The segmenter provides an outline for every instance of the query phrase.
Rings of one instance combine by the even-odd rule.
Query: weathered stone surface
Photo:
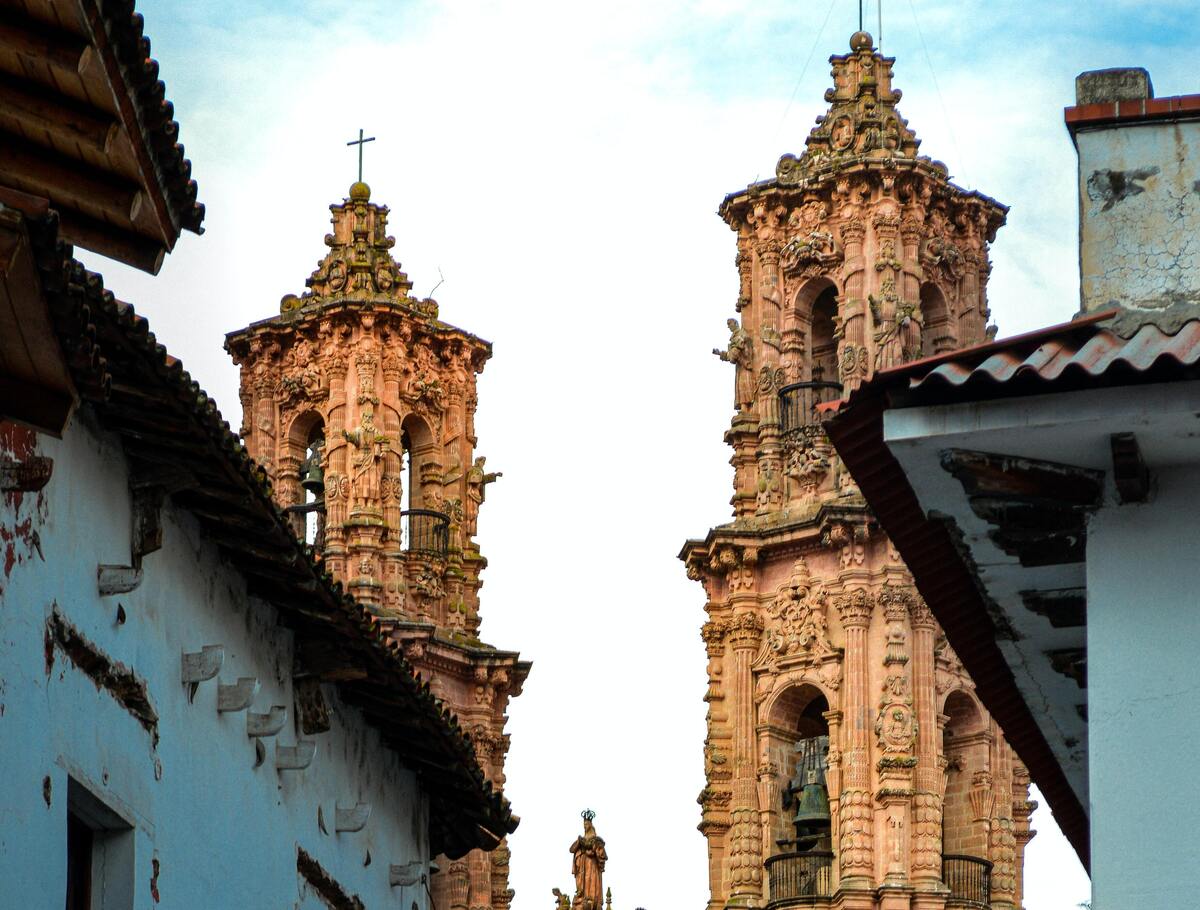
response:
[[[471,737],[481,767],[495,787],[503,787],[508,699],[517,696],[530,667],[515,652],[501,651],[478,640],[480,574],[486,563],[474,538],[487,486],[499,477],[475,451],[476,380],[491,352],[490,343],[440,320],[436,301],[411,296],[412,284],[391,255],[395,240],[387,235],[388,208],[371,202],[369,186],[359,181],[340,204],[331,205],[333,231],[324,238],[328,251],[307,281],[308,292],[283,297],[278,315],[228,335],[225,346],[241,369],[242,439],[255,459],[268,470],[279,506],[292,509],[295,533],[307,535],[333,576],[370,609]],[[431,887],[437,906],[502,909],[509,903],[507,846],[502,864],[475,850],[463,863],[441,859]],[[297,704],[305,733],[328,723],[315,678]],[[336,680],[360,671],[333,654],[321,656],[322,680]],[[303,510],[315,512],[315,535]],[[324,500],[313,505],[308,490]]]
[[[869,34],[858,33],[850,54],[832,57],[834,86],[825,96],[831,107],[808,137],[805,154],[781,158],[777,179],[728,196],[719,211],[737,235],[740,287],[727,350],[715,352],[735,367],[734,418],[726,437],[734,451],[734,520],[683,547],[689,576],[705,586],[708,618],[702,631],[709,662],[706,785],[699,798],[710,863],[710,909],[761,905],[803,887],[806,895],[858,890],[854,907],[896,906],[874,889],[916,887],[928,907],[941,906],[942,853],[959,853],[997,864],[1002,900],[1018,902],[1021,852],[1028,837],[1028,811],[1014,820],[1014,794],[1024,799],[1028,779],[976,697],[971,683],[822,430],[818,405],[845,395],[879,369],[987,340],[993,333],[987,307],[988,247],[1007,214],[1002,204],[949,183],[945,166],[917,155],[917,139],[895,108],[901,94],[891,87],[892,60],[873,51]],[[801,822],[821,802],[796,781],[797,762],[821,736],[829,736],[825,786],[830,808],[829,826]],[[982,816],[972,808],[972,792],[988,803]],[[805,859],[769,858],[815,848]]]

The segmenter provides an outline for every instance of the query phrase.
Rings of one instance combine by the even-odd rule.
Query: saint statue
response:
[[[583,811],[584,831],[569,848],[573,856],[572,871],[576,881],[576,892],[573,907],[577,910],[603,910],[603,895],[602,875],[607,859],[604,840],[596,834],[592,821],[594,814],[591,809]]]
[[[502,472],[486,472],[484,468],[486,461],[485,456],[478,456],[466,473],[467,491],[467,501],[465,505],[465,514],[466,536],[473,537],[476,533],[479,508],[486,498],[486,486],[502,476]]]
[[[755,382],[753,374],[753,344],[748,334],[735,318],[731,318],[726,321],[730,332],[730,340],[726,350],[713,349],[713,353],[723,361],[735,364],[737,368],[737,375],[735,381],[735,392],[739,410],[748,409],[753,403],[755,392]]]
[[[389,438],[378,431],[374,424],[372,407],[368,404],[363,407],[360,417],[360,426],[352,430],[343,430],[343,437],[354,446],[357,451],[352,460],[352,489],[359,502],[365,504],[378,504],[381,497],[381,479],[384,455],[391,449]]]

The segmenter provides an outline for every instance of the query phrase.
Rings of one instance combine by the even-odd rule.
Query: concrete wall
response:
[[[292,694],[292,635],[276,624],[274,608],[248,595],[240,575],[224,564],[189,514],[166,505],[162,549],[144,558],[145,581],[132,594],[99,597],[96,565],[129,562],[130,506],[124,457],[113,437],[91,426],[85,410],[60,442],[41,436],[38,451],[55,459],[53,478],[40,495],[0,496],[0,537],[15,545],[0,562],[0,837],[0,907],[63,907],[69,791],[76,804],[130,830],[103,839],[111,854],[99,907],[325,907],[297,873],[297,849],[303,848],[367,907],[426,907],[424,887],[390,888],[387,867],[428,858],[428,809],[413,774],[403,767],[356,710],[339,704],[332,686],[322,687],[333,713],[332,730],[315,736],[317,755],[307,770],[276,771],[274,744],[293,745],[299,736]],[[126,666],[144,683],[158,718],[158,743],[105,686],[99,686],[46,637],[48,617],[56,610],[100,651]],[[266,762],[255,768],[255,743],[246,733],[246,712],[217,713],[217,684],[256,675],[262,687],[249,710],[286,705],[289,719],[277,737],[264,739]],[[217,679],[199,684],[192,704],[180,680],[181,655],[209,644],[225,645],[224,665]],[[368,825],[358,833],[334,833],[334,808],[371,803]],[[318,806],[323,812],[328,835],[318,829]]]
[[[1116,305],[1137,309],[1159,309],[1175,303],[1200,303],[1200,121],[1184,122],[1157,121],[1128,123],[1079,131],[1075,137],[1079,156],[1081,303],[1083,311],[1098,311]]]
[[[1196,832],[1200,829],[1200,802],[1197,798],[1195,756],[1200,753],[1200,675],[1197,671],[1197,645],[1200,641],[1200,562],[1196,558],[1196,501],[1200,488],[1200,468],[1164,468],[1157,472],[1157,493],[1152,502],[1103,509],[1089,525],[1087,554],[1089,755],[1094,910],[1121,910],[1132,907],[1182,907],[1195,905]]]

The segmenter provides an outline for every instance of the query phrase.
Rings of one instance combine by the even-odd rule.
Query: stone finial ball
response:
[[[873,40],[871,35],[864,31],[856,31],[850,38],[850,47],[852,51],[868,50],[873,47]]]
[[[369,200],[370,196],[370,188],[365,182],[357,181],[350,186],[349,195],[351,200],[357,202],[365,202]]]

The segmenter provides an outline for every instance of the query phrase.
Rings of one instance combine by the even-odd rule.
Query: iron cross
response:
[[[370,137],[364,138],[364,132],[360,127],[359,134],[359,138],[345,143],[349,146],[358,145],[358,181],[362,182],[363,158],[363,146],[366,142],[375,141],[375,137]]]

